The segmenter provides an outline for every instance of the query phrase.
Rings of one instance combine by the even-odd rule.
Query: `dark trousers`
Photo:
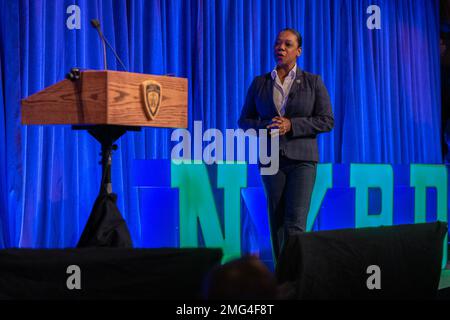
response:
[[[274,175],[261,175],[268,202],[269,219],[274,258],[275,263],[278,258],[287,237],[299,233],[306,231],[307,216],[309,211],[311,198],[316,176],[316,171],[317,163],[292,160],[280,155],[280,160],[278,173]]]

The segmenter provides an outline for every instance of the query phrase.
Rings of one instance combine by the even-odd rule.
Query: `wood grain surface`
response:
[[[37,124],[41,125],[50,124],[72,124],[76,125],[93,124],[108,124],[134,126],[165,127],[176,128],[186,128],[188,120],[187,98],[188,83],[186,78],[168,77],[116,71],[85,71],[80,74],[82,79],[74,82],[63,80],[21,101],[22,123],[26,125]],[[162,98],[159,113],[154,120],[147,119],[144,109],[144,99],[140,84],[149,79],[159,82],[162,87]]]

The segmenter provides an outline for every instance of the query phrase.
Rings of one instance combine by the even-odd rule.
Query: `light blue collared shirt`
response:
[[[271,73],[271,76],[274,81],[273,92],[273,97],[274,103],[277,109],[280,116],[284,116],[287,102],[290,90],[294,81],[296,77],[297,65],[295,64],[293,68],[289,72],[285,79],[283,85],[277,73],[276,66]]]

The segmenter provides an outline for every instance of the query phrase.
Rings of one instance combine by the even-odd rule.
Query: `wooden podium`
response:
[[[118,247],[133,247],[127,226],[116,206],[116,195],[112,193],[111,176],[111,169],[112,151],[118,149],[114,142],[128,131],[139,131],[141,127],[182,128],[187,128],[188,112],[187,105],[188,79],[182,78],[103,70],[88,70],[77,73],[71,80],[65,79],[32,95],[21,101],[22,125],[47,125],[70,124],[74,130],[86,130],[102,144],[102,178],[100,191],[77,247],[105,246]]]

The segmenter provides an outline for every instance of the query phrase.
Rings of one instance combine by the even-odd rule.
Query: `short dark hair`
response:
[[[278,34],[280,34],[282,32],[288,31],[292,33],[296,36],[299,47],[302,47],[302,37],[300,33],[295,29],[291,28],[285,28],[281,30]],[[278,38],[278,35],[277,36]]]
[[[217,266],[209,273],[204,282],[203,287],[203,297],[208,300],[274,300],[277,296],[277,285],[275,277],[263,263],[260,259],[254,256],[245,256],[238,259],[228,262],[221,266]]]

